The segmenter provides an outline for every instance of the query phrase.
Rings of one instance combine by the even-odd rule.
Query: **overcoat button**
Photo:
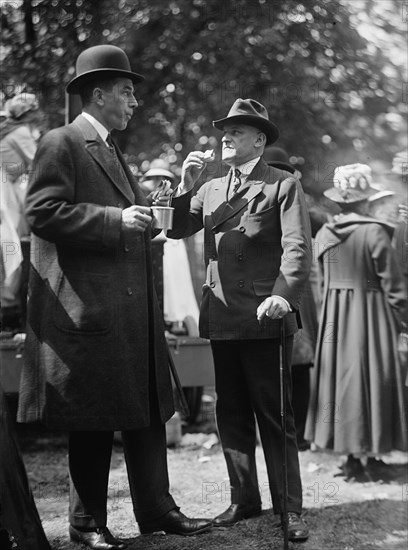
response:
[[[238,254],[237,258],[238,258],[239,261],[242,261],[243,259],[243,254]]]
[[[241,226],[239,229],[240,232],[244,233],[246,231],[245,227]]]
[[[130,248],[128,245],[125,245],[124,247],[124,251],[127,252],[129,252]]]
[[[127,293],[130,297],[133,293],[133,292],[131,288],[129,286],[127,289]]]
[[[240,280],[238,283],[238,286],[241,288],[245,286],[245,282],[244,280]]]
[[[120,202],[118,202],[117,205],[118,208],[123,208],[123,204]]]
[[[217,285],[216,284],[215,282],[211,282],[210,285],[211,288],[213,288]]]

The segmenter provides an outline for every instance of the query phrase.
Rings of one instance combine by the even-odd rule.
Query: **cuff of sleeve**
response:
[[[103,246],[109,249],[116,248],[119,244],[121,234],[122,220],[122,210],[116,207],[107,206],[105,209],[104,227],[103,234]]]
[[[285,303],[288,308],[289,312],[291,312],[293,311],[291,306],[289,302],[284,298],[280,296],[275,295],[275,299],[276,298],[280,300]]]

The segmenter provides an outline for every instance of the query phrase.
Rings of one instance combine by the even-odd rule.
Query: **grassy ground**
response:
[[[396,466],[396,474],[390,482],[353,483],[336,476],[339,471],[338,467],[344,458],[321,452],[304,451],[300,455],[304,500],[304,516],[312,532],[307,543],[290,544],[290,549],[319,550],[405,550],[408,546],[408,483],[407,454],[394,453],[384,459]],[[271,550],[283,548],[283,541],[280,529],[276,527],[269,497],[266,470],[261,448],[257,449],[260,485],[264,511],[260,517],[244,521],[231,528],[214,530],[196,537],[164,536],[140,536],[132,511],[121,444],[116,444],[112,458],[109,497],[108,525],[113,533],[128,540],[130,550],[148,549],[157,550]],[[214,517],[229,505],[227,472],[219,445],[206,445],[215,439],[207,425],[194,427],[196,432],[185,434],[179,447],[169,448],[168,457],[172,493],[184,514],[199,517]],[[68,541],[67,509],[68,505],[68,488],[66,442],[65,437],[43,433],[32,433],[25,428],[19,435],[25,463],[37,506],[45,531],[53,550],[79,550],[78,546]]]

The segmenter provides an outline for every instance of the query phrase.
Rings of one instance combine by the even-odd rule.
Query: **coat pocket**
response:
[[[262,279],[254,280],[253,283],[253,287],[254,289],[255,295],[260,296],[271,296],[276,279],[272,278],[265,278],[267,279]]]
[[[88,273],[64,272],[58,284],[54,305],[53,317],[56,327],[67,332],[81,332],[89,334],[100,334],[108,332],[112,326],[113,316],[113,310],[111,292],[110,275]]]

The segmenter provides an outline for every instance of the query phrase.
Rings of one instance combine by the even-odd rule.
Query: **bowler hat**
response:
[[[284,149],[280,147],[273,147],[267,147],[264,152],[263,157],[265,161],[269,165],[276,168],[287,171],[293,174],[296,172],[296,168],[290,163],[290,159],[288,153]]]
[[[213,122],[213,126],[222,131],[226,123],[240,123],[256,127],[266,135],[266,145],[269,145],[275,142],[279,136],[279,131],[276,125],[269,120],[268,112],[264,106],[256,100],[250,99],[244,99],[238,98],[231,107],[227,117],[214,121]]]
[[[130,63],[126,54],[121,48],[111,45],[97,45],[89,48],[80,53],[76,62],[76,76],[67,84],[66,91],[71,94],[79,93],[85,84],[100,76],[107,76],[129,78],[135,83],[143,81],[145,77],[131,71]]]

